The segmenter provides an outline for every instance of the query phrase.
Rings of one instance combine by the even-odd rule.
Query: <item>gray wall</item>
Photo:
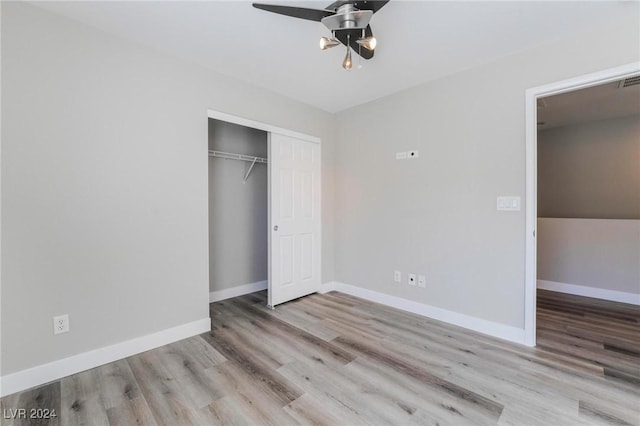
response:
[[[323,145],[323,281],[333,279],[333,202],[332,197],[333,115],[145,48],[20,2],[3,2],[2,9],[2,313],[2,375],[208,317],[208,203],[207,108],[321,137]],[[52,335],[52,316],[69,313],[72,332],[57,336]]]
[[[640,294],[640,220],[584,219],[562,218],[539,218],[537,230],[538,234],[538,251],[537,278],[543,280],[635,294]]]
[[[538,217],[628,219],[640,219],[640,115],[586,123],[538,131]]]
[[[525,206],[525,89],[640,60],[640,34],[637,16],[630,16],[614,25],[536,48],[339,113],[335,176],[340,184],[336,189],[336,279],[346,283],[519,328],[524,328],[525,238],[525,212],[496,212],[496,195],[520,195]],[[427,289],[393,283],[393,269],[427,274]],[[419,149],[419,159],[396,161],[394,152]]]
[[[209,157],[209,273],[210,291],[217,291],[255,282],[267,280],[268,243],[267,164],[256,163],[245,184],[242,179],[251,164],[243,161]],[[216,120],[209,119],[209,149],[267,158],[267,133],[262,131]]]

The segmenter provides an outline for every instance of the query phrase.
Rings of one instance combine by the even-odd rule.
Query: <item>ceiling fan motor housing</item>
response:
[[[366,28],[374,12],[370,10],[359,10],[352,4],[344,4],[338,8],[335,15],[327,16],[320,21],[331,31],[336,31],[350,29],[362,29]]]

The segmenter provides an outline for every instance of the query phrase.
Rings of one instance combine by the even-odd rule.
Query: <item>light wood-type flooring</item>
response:
[[[211,304],[212,331],[1,399],[3,417],[9,417],[13,408],[35,408],[56,409],[59,416],[52,421],[1,420],[3,425],[43,424],[62,425],[179,425],[188,424],[283,425],[296,424],[339,425],[553,425],[640,424],[640,307],[565,296],[548,292],[539,292],[538,326],[539,347],[531,349],[339,293],[308,296],[277,307],[274,312],[266,308],[266,294],[262,292]]]
[[[538,290],[537,305],[537,347],[548,351],[573,357],[588,363],[607,377],[615,378],[640,386],[640,307],[626,304],[542,290]]]

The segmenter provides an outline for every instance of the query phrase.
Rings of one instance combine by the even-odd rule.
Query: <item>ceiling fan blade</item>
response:
[[[313,21],[321,21],[322,18],[336,14],[334,12],[326,10],[313,9],[289,6],[275,5],[253,3],[253,6],[258,9],[264,10],[270,12],[288,16]]]
[[[367,59],[371,59],[374,55],[374,51],[366,49],[358,44],[356,40],[362,37],[362,30],[359,29],[355,30],[351,29],[349,30],[339,30],[335,32],[335,36],[342,44],[347,45],[347,41],[349,38],[349,45],[355,53],[359,54],[362,58]],[[371,37],[373,34],[370,26],[368,25],[364,31],[364,37]]]
[[[360,10],[371,10],[374,14],[384,6],[388,3],[389,0],[363,0],[361,1],[355,1],[354,6]]]

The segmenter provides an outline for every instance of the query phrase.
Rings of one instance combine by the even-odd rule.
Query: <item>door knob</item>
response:
[[[273,228],[274,231],[278,231],[278,225],[275,225]]]

